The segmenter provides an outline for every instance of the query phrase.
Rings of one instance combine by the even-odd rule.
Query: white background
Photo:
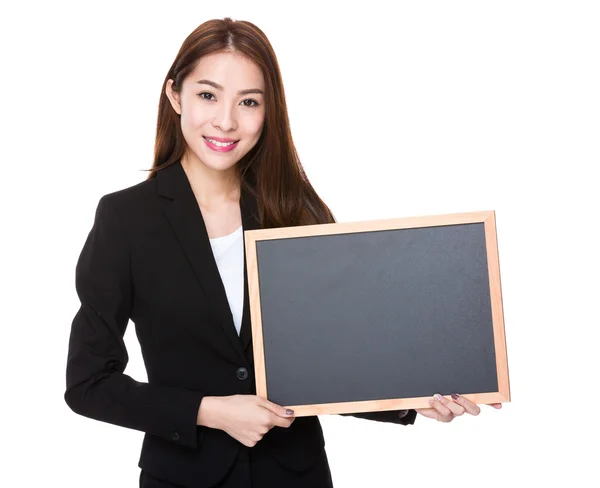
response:
[[[294,139],[310,180],[340,222],[492,209],[496,212],[512,402],[499,411],[483,405],[479,417],[465,416],[445,425],[419,415],[414,426],[405,427],[337,416],[321,416],[335,488],[382,486],[582,486],[597,483],[599,315],[598,168],[600,161],[600,14],[596,1],[474,1],[368,2],[351,6],[341,2],[228,2],[13,2],[2,8],[0,26],[2,57],[1,147],[2,275],[1,340],[2,486],[137,487],[142,433],[87,419],[72,413],[63,400],[68,334],[79,304],[74,287],[75,266],[101,196],[144,180],[151,164],[158,99],[163,79],[185,37],[203,21],[226,16],[255,23],[267,34],[277,53],[284,81]],[[125,336],[131,358],[126,372],[142,382],[146,377],[132,323]]]

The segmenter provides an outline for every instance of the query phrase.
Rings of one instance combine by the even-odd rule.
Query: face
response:
[[[204,165],[215,170],[225,171],[230,169],[255,146],[260,137],[265,118],[264,99],[264,79],[260,70],[255,64],[239,53],[218,53],[201,58],[195,69],[183,82],[181,90],[177,93],[172,90],[173,80],[167,80],[166,93],[174,110],[180,115],[181,128],[188,147],[185,158]]]

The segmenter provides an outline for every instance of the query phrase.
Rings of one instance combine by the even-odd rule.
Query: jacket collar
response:
[[[244,234],[244,299],[241,332],[239,336],[235,327],[225,291],[212,250],[203,217],[189,181],[180,161],[158,171],[156,175],[158,195],[172,200],[164,206],[163,211],[171,226],[207,298],[214,316],[220,324],[232,346],[244,362],[252,362],[252,348],[247,349],[251,342],[251,330],[248,287],[246,267],[245,240]],[[257,203],[256,199],[242,187],[240,202],[243,231],[260,229]]]

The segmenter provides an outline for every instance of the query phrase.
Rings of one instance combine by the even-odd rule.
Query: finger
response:
[[[491,404],[487,404],[495,408],[496,409],[500,409],[502,408],[502,404],[500,403],[495,403]]]
[[[439,418],[439,412],[434,408],[417,408],[415,409],[417,413],[424,416],[428,418],[437,419]]]
[[[461,405],[455,402],[451,399],[448,399],[437,393],[434,395],[434,399],[438,400],[442,404],[450,410],[454,416],[462,416],[465,412],[465,408]]]
[[[429,400],[429,404],[434,408],[437,413],[435,417],[437,421],[444,422],[450,422],[454,417],[452,411],[438,400],[434,398]]]
[[[282,418],[289,418],[294,416],[294,411],[264,399],[262,406],[266,408],[270,411]]]
[[[469,414],[477,416],[480,412],[480,407],[476,404],[464,397],[459,395],[456,393],[452,393],[452,397],[453,401],[462,406],[465,410]]]
[[[284,428],[288,428],[294,422],[295,418],[295,417],[286,418],[282,418],[277,415],[272,415],[271,423],[271,427],[276,426]]]

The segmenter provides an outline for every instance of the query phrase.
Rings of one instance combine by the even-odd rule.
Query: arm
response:
[[[72,321],[66,370],[66,384],[65,401],[73,411],[83,416],[156,435],[175,443],[193,448],[197,447],[197,426],[199,407],[204,395],[199,392],[138,382],[123,373],[129,359],[123,339],[130,315],[133,293],[130,272],[129,251],[126,240],[126,230],[121,226],[116,213],[106,195],[100,199],[96,210],[94,223],[79,257],[76,268],[76,290],[82,304]]]

